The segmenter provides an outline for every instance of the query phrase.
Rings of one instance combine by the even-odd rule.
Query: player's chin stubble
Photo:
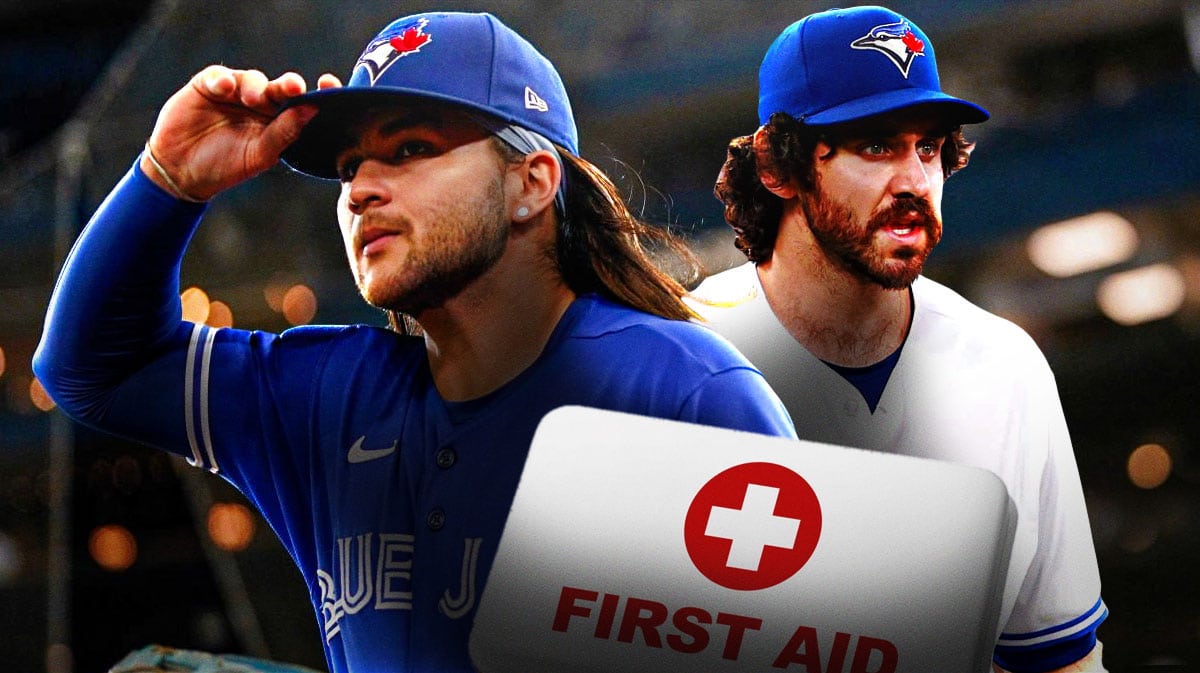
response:
[[[468,202],[461,201],[434,225],[425,227],[421,236],[413,226],[404,226],[410,238],[403,258],[393,263],[392,268],[368,284],[361,268],[356,269],[356,280],[360,293],[368,303],[376,307],[416,316],[427,310],[441,307],[495,265],[503,254],[508,240],[509,224],[503,205],[502,185],[498,182],[490,186],[481,199]]]
[[[809,227],[818,243],[829,258],[857,277],[876,284],[886,289],[903,289],[909,287],[919,275],[929,254],[940,240],[942,227],[927,200],[918,198],[899,198],[889,207],[874,214],[864,226],[858,225],[849,209],[835,202],[819,191],[816,195],[805,197],[802,204]],[[919,216],[910,226],[922,228],[926,234],[923,246],[906,246],[889,251],[881,244],[876,245],[876,236],[887,224],[914,210]]]

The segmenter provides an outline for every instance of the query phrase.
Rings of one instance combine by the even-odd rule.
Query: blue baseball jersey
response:
[[[447,403],[435,389],[422,339],[371,326],[303,327],[276,334],[194,325],[179,319],[179,260],[205,208],[171,199],[134,167],[100,208],[68,259],[48,313],[43,341],[35,358],[36,373],[64,411],[85,424],[172,451],[232,482],[260,509],[301,570],[317,615],[330,671],[469,671],[467,644],[473,618],[537,424],[548,411],[563,405],[582,405],[783,436],[795,437],[787,412],[760,375],[731,345],[701,326],[654,317],[593,295],[578,296],[562,317],[539,358],[518,376],[482,399]]]

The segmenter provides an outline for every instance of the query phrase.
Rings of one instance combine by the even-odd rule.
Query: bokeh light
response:
[[[39,410],[46,412],[55,408],[56,404],[50,397],[40,382],[36,378],[32,378],[29,385],[29,397],[34,406]]]
[[[6,358],[5,353],[2,347],[0,347],[0,377],[2,377],[5,371],[6,367]]]
[[[1144,489],[1152,489],[1162,485],[1169,478],[1172,468],[1172,459],[1166,448],[1159,444],[1147,443],[1138,447],[1131,452],[1127,461],[1127,473],[1131,482],[1138,487]]]
[[[1044,226],[1033,232],[1027,242],[1027,253],[1035,266],[1049,275],[1056,277],[1066,277],[1110,266],[1128,260],[1135,252],[1138,245],[1138,235],[1133,225],[1118,214],[1111,212],[1099,212],[1088,215]]]
[[[303,325],[309,323],[315,315],[317,310],[317,299],[314,292],[307,286],[302,284],[297,284],[288,289],[283,297],[281,306],[284,317],[292,325]]]
[[[94,529],[89,536],[88,549],[94,561],[102,568],[111,572],[119,572],[127,569],[132,566],[137,557],[137,545],[135,537],[127,528],[119,525],[105,525]]]
[[[199,324],[205,322],[208,318],[211,304],[207,293],[198,287],[189,287],[181,293],[180,298],[182,305],[182,316],[183,320]]]
[[[1157,526],[1152,521],[1140,521],[1132,524],[1124,531],[1119,540],[1119,547],[1124,551],[1131,554],[1140,554],[1149,550],[1158,541],[1159,533]]]
[[[225,303],[220,301],[212,301],[210,304],[206,324],[212,327],[216,328],[233,327],[233,316],[231,308]]]
[[[1182,273],[1170,264],[1162,263],[1113,274],[1102,281],[1096,290],[1096,301],[1103,313],[1117,324],[1129,326],[1169,317],[1181,308],[1186,295],[1186,284]]]
[[[282,313],[283,309],[283,298],[290,286],[290,284],[275,277],[264,287],[263,292],[264,299],[269,308],[278,313]]]
[[[241,551],[248,547],[254,536],[256,527],[253,516],[246,506],[236,503],[216,503],[210,508],[207,518],[207,528],[209,536],[218,547],[226,551]]]

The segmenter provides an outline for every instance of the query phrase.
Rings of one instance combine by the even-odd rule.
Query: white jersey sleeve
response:
[[[1072,444],[1053,376],[1041,353],[1028,355],[1030,391],[1027,445],[1044,444],[1045,448],[1037,470],[1031,470],[1030,477],[1040,473],[1039,481],[1023,485],[1028,489],[1036,487],[1037,501],[1036,550],[1025,574],[1008,619],[998,640],[998,650],[1017,657],[1021,653],[1047,648],[1091,635],[1093,645],[1095,628],[1107,617],[1107,609],[1100,597],[1100,580],[1088,516]]]
[[[1049,670],[1083,657],[1095,643],[1095,629],[1108,613],[1100,597],[1100,580],[1084,498],[1072,446],[1053,374],[1035,342],[1019,327],[974,305],[948,288],[926,278],[918,278],[912,288],[915,309],[910,333],[874,412],[855,387],[797,343],[771,311],[752,263],[710,277],[693,294],[693,305],[711,327],[728,338],[760,369],[786,406],[802,439],[949,461],[989,469],[1003,480],[1019,513],[997,636],[996,660],[1011,670]]]

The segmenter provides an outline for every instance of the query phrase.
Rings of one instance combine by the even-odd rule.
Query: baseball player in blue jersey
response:
[[[653,266],[642,245],[657,235],[631,215],[607,176],[578,156],[576,129],[566,92],[552,65],[525,40],[489,14],[428,13],[398,19],[368,44],[345,86],[328,74],[306,95],[304,79],[292,72],[271,80],[258,71],[211,66],[166,101],[144,151],[89,222],[61,272],[34,370],[63,410],[84,424],[172,451],[234,483],[260,509],[301,570],[315,607],[331,672],[469,671],[468,633],[537,423],[549,410],[564,405],[582,405],[794,437],[785,409],[757,371],[723,339],[693,323],[680,286]],[[300,172],[342,182],[337,214],[350,267],[364,298],[422,334],[364,326],[304,327],[277,334],[213,328],[180,321],[180,260],[210,198],[274,165],[281,158]]]
[[[761,370],[786,404],[801,438],[956,462],[992,470],[1005,482],[1019,515],[994,656],[996,667],[1013,671],[1102,670],[1096,628],[1107,615],[1079,476],[1052,372],[1034,342],[1020,328],[971,304],[951,290],[919,274],[942,232],[941,201],[944,180],[966,164],[973,146],[963,136],[961,125],[986,121],[986,110],[941,91],[932,44],[918,26],[884,7],[859,7],[813,14],[788,27],[770,47],[760,68],[759,128],[753,135],[734,139],[715,189],[748,263],[707,279],[696,292],[699,310]]]

